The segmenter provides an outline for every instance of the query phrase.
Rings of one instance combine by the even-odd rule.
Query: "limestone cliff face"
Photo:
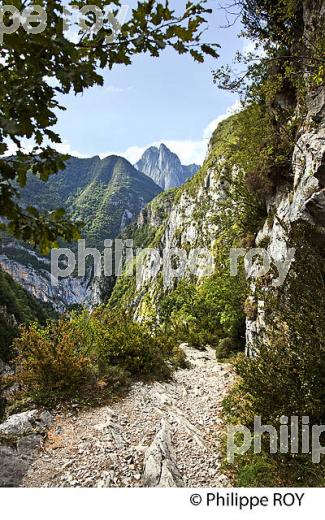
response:
[[[149,313],[156,314],[161,297],[176,286],[175,267],[171,262],[165,262],[166,255],[170,259],[179,248],[185,253],[185,264],[180,278],[199,282],[211,272],[209,263],[202,261],[194,278],[192,272],[191,251],[198,248],[207,250],[213,259],[220,229],[216,218],[228,196],[225,178],[223,174],[224,158],[215,148],[215,144],[212,139],[209,148],[207,158],[202,168],[183,186],[161,193],[141,211],[129,235],[127,230],[125,238],[140,237],[137,245],[154,248],[156,252],[145,252],[138,256],[137,277],[123,284],[128,288],[127,302],[132,306],[135,316],[141,319]],[[273,194],[267,200],[267,216],[251,247],[264,247],[272,259],[282,262],[288,255],[290,231],[295,223],[307,222],[316,228],[324,229],[325,223],[325,90],[323,86],[310,92],[307,99],[307,112],[301,125],[299,137],[292,157],[293,177],[275,187]],[[59,310],[76,303],[92,306],[102,301],[101,283],[88,279],[69,278],[62,280],[57,287],[52,287],[48,266],[44,265],[35,268],[32,261],[24,262],[9,261],[5,250],[1,253],[0,264],[17,281],[43,301],[50,301]],[[181,162],[168,155],[164,146],[159,149],[150,149],[136,166],[148,175],[157,176],[154,180],[165,188],[175,183],[172,177],[162,185],[161,171],[180,171]],[[257,336],[261,335],[265,326],[265,310],[263,292],[268,290],[267,284],[257,294],[256,283],[251,283],[249,299],[257,310],[254,319],[248,316],[246,326],[247,351]],[[305,33],[313,26],[313,18],[325,16],[325,4],[317,0],[305,0],[304,6]],[[132,216],[125,210],[122,220],[123,228]],[[177,176],[177,187],[185,179]],[[232,166],[232,175],[236,176],[236,166]],[[117,294],[122,284],[117,281]],[[296,267],[293,261],[290,270]]]
[[[147,248],[137,256],[135,286],[129,291],[128,301],[137,319],[143,319],[149,314],[159,316],[159,304],[165,293],[172,290],[180,279],[190,280],[194,278],[198,283],[213,272],[213,258],[216,238],[218,237],[218,225],[215,221],[215,216],[220,210],[220,205],[227,196],[224,189],[224,181],[218,168],[209,167],[209,158],[198,174],[182,187],[164,192],[151,202],[140,214],[133,229],[128,230],[128,238],[140,236],[140,241],[137,245]],[[177,268],[173,262],[175,255],[181,263]],[[116,286],[118,290],[122,283],[118,281]],[[125,284],[131,286],[131,281]],[[177,271],[181,268],[181,274]]]
[[[152,245],[160,251],[160,260],[148,252],[141,257],[141,268],[138,272],[135,290],[132,297],[132,305],[136,316],[141,319],[149,312],[155,313],[160,299],[165,292],[171,290],[175,285],[174,271],[169,264],[164,266],[162,254],[168,254],[180,247],[188,253],[194,248],[207,248],[213,255],[219,231],[215,216],[220,210],[220,204],[226,197],[221,166],[223,157],[215,155],[213,143],[211,143],[205,164],[199,173],[184,186],[176,190],[168,204],[162,199],[152,202],[138,220],[138,227],[152,227],[157,233]],[[277,186],[267,201],[267,218],[255,238],[255,242],[249,247],[262,247],[267,250],[270,258],[279,262],[284,261],[288,256],[290,231],[295,223],[307,222],[321,231],[317,240],[324,241],[325,211],[325,87],[319,87],[308,95],[307,104],[307,112],[301,125],[299,137],[292,157],[293,177]],[[257,336],[262,336],[265,329],[265,304],[263,296],[269,289],[269,285],[262,286],[257,293],[255,280],[250,287],[249,301],[258,309],[253,319],[247,317],[246,330],[246,341],[248,353]],[[321,2],[309,1],[305,3],[305,32],[313,25],[313,16],[325,16],[325,5]],[[181,278],[191,279],[191,272],[187,265]],[[206,274],[203,265],[202,272],[198,274],[197,281]],[[247,274],[248,279],[256,267],[255,263]],[[289,269],[295,270],[294,260]],[[236,175],[236,167],[232,174]]]
[[[193,249],[198,248],[206,248],[214,257],[216,250],[216,244],[220,231],[216,215],[224,210],[223,203],[228,198],[227,181],[223,175],[224,161],[222,156],[217,155],[214,147],[215,143],[211,143],[207,160],[198,174],[183,187],[162,194],[148,205],[141,213],[136,222],[137,232],[153,238],[145,245],[155,249],[154,253],[148,251],[138,256],[137,275],[134,288],[129,294],[129,302],[137,318],[142,319],[149,315],[159,315],[159,302],[166,292],[171,290],[176,286],[175,268],[169,263],[164,263],[164,255],[171,255],[179,249],[185,250],[188,260]],[[294,176],[286,184],[282,183],[267,200],[267,217],[264,224],[258,232],[254,242],[250,247],[262,247],[266,249],[271,259],[280,262],[286,260],[288,253],[290,232],[294,223],[307,222],[318,229],[324,229],[325,223],[325,92],[323,87],[309,97],[307,114],[302,125],[299,139],[295,147],[292,159]],[[253,319],[247,318],[246,329],[246,340],[248,353],[256,337],[262,335],[265,327],[265,312],[264,301],[260,294],[269,290],[269,285],[262,286],[262,291],[256,292],[256,282],[251,284],[249,299],[257,309],[257,316]],[[193,281],[190,261],[179,278]],[[194,279],[199,283],[202,278],[209,275],[206,263],[202,263],[202,268]],[[247,272],[248,279],[257,266],[253,263],[252,270]],[[232,177],[236,176],[236,167],[232,167]],[[294,260],[289,268],[294,270],[295,266]]]
[[[173,270],[167,261],[164,269],[163,261],[163,255],[167,256],[174,250],[181,249],[189,257],[190,251],[199,248],[212,250],[218,227],[213,222],[213,217],[218,208],[218,203],[224,196],[218,173],[212,169],[208,169],[201,178],[196,189],[192,191],[186,188],[180,193],[176,191],[171,205],[160,207],[166,219],[157,220],[156,212],[151,208],[149,212],[149,223],[155,227],[160,227],[162,235],[157,245],[160,252],[159,265],[154,266],[157,272],[152,270],[152,258],[148,254],[148,260],[144,262],[137,283],[138,288],[150,283],[152,279],[156,277],[158,273],[164,271],[164,289],[172,289],[174,283]],[[188,277],[190,273],[190,263],[184,269],[184,277]],[[204,267],[201,274],[204,275]]]
[[[268,245],[267,250],[272,257],[280,261],[288,256],[289,238],[293,225],[298,223],[307,222],[319,231],[318,240],[323,250],[325,249],[324,233],[325,221],[325,88],[322,86],[309,93],[307,100],[307,114],[301,128],[300,137],[296,144],[292,158],[293,172],[294,178],[291,186],[282,186],[277,189],[275,195],[268,200],[268,213],[273,217],[267,219],[264,226],[257,235],[256,242],[257,247],[266,241]],[[257,336],[261,335],[265,329],[264,300],[256,296],[256,286],[252,283],[251,290],[251,299],[257,304],[257,315],[256,320],[247,320],[247,335],[246,340],[248,353]],[[309,31],[313,28],[314,18],[325,18],[325,4],[316,0],[309,0],[304,2],[304,18],[306,41],[310,41]],[[295,270],[294,261],[290,269]]]
[[[51,304],[55,310],[62,312],[72,305],[83,305],[90,307],[100,303],[99,289],[96,280],[91,280],[89,276],[85,278],[81,278],[70,276],[66,278],[60,279],[57,285],[53,283],[47,260],[33,253],[34,263],[22,262],[15,261],[3,254],[0,255],[0,265],[3,271],[7,272],[15,281],[35,297],[42,302]],[[38,266],[35,265],[35,261],[38,261]]]
[[[325,157],[325,119],[323,119],[317,130],[304,133],[297,144],[293,158],[294,172],[294,186],[292,190],[280,188],[274,197],[269,202],[269,212],[274,215],[273,223],[267,220],[263,228],[259,233],[256,240],[257,247],[267,239],[269,244],[267,250],[270,255],[280,261],[287,257],[288,251],[288,240],[293,224],[304,221],[308,222],[314,226],[322,228],[325,224],[325,185],[324,181]],[[253,321],[247,320],[247,345],[252,344],[256,336],[261,333],[264,326],[264,300],[258,300],[258,314],[257,319]],[[255,292],[255,287],[252,285],[252,296]],[[291,269],[295,269],[293,263]]]

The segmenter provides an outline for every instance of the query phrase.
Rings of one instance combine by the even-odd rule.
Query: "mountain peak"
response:
[[[139,161],[135,164],[135,168],[149,177],[164,190],[182,185],[186,180],[194,175],[199,168],[198,165],[183,166],[177,154],[174,153],[162,142],[159,147],[153,146],[149,147],[144,153]]]

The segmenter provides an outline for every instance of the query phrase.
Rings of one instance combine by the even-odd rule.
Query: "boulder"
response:
[[[51,425],[53,421],[53,417],[48,411],[32,410],[10,416],[7,420],[0,424],[0,487],[15,487],[19,486],[23,478],[37,454],[42,444],[44,436],[47,430]]]
[[[24,412],[10,416],[7,420],[0,425],[0,434],[14,437],[18,437],[30,434],[37,433],[45,433],[47,429],[53,422],[53,418],[51,414],[47,411],[31,410],[33,411]]]

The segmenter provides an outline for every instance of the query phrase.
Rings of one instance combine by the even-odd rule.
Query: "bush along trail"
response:
[[[47,415],[42,418],[49,427],[46,437],[30,431],[25,444],[37,443],[40,449],[28,458],[27,454],[19,455],[19,448],[7,447],[5,463],[8,472],[10,464],[20,464],[21,471],[16,473],[16,481],[10,484],[26,487],[141,487],[226,486],[231,484],[220,469],[221,459],[218,439],[222,423],[220,415],[221,402],[233,384],[233,375],[230,365],[217,363],[214,350],[210,349],[200,351],[183,344],[182,348],[186,356],[188,367],[177,370],[168,382],[134,383],[126,397],[118,399],[108,406],[82,410],[76,407],[68,412],[54,414],[52,425]],[[40,417],[34,421],[34,428],[42,426]],[[6,431],[6,423],[2,424],[2,430]]]

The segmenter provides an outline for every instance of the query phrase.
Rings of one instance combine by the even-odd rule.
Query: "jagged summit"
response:
[[[194,164],[186,166],[182,165],[178,156],[169,149],[163,142],[159,147],[151,146],[146,150],[139,161],[134,165],[138,170],[148,176],[163,189],[166,190],[170,188],[180,186],[195,174],[199,168],[199,165]]]

